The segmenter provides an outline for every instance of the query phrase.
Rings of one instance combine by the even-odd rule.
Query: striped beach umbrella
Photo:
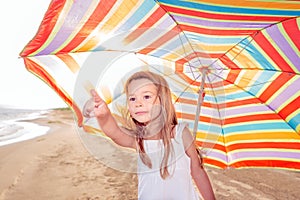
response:
[[[149,70],[162,75],[166,78],[171,88],[174,102],[179,120],[186,121],[196,137],[196,141],[203,153],[205,164],[221,168],[270,167],[285,169],[300,170],[300,17],[300,3],[296,1],[264,0],[244,0],[234,1],[212,0],[87,0],[52,0],[37,33],[21,52],[26,68],[45,82],[67,103],[74,112],[79,127],[91,132],[101,132],[93,120],[86,120],[82,113],[82,109],[89,96],[87,88],[95,87],[107,102],[118,119],[125,103],[122,87],[127,76],[135,70]]]

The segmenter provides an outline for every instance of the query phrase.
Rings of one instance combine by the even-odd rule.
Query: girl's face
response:
[[[157,88],[150,80],[143,78],[142,79],[132,80],[128,86],[128,103],[129,111],[132,117],[136,120],[141,123],[147,123],[154,119],[158,117],[161,111],[160,105],[160,101],[157,95]]]

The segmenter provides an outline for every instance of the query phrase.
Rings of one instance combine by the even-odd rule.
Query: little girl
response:
[[[147,71],[142,71],[134,74],[130,77],[125,85],[125,90],[127,97],[128,114],[124,117],[126,123],[126,127],[119,126],[114,118],[105,102],[99,96],[94,89],[91,92],[93,96],[95,105],[94,112],[98,122],[103,132],[117,144],[121,146],[135,149],[139,153],[138,164],[138,199],[143,200],[149,199],[154,200],[189,200],[200,199],[192,182],[192,178],[201,194],[204,199],[215,199],[212,187],[208,177],[203,167],[201,157],[198,153],[194,144],[194,138],[184,123],[177,123],[175,109],[172,103],[171,93],[167,83],[163,77],[154,73]]]

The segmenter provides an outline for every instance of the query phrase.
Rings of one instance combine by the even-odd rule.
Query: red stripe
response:
[[[209,143],[204,141],[198,141],[197,139],[196,144],[197,146],[201,148],[202,147],[206,147],[210,146],[214,149],[216,149],[225,153],[227,153],[227,146],[225,149],[225,146],[218,144]]]
[[[155,23],[156,23],[165,15],[165,11],[158,7],[147,19],[147,20],[142,23],[136,30],[127,36],[124,40],[126,43],[130,43],[135,40],[145,32],[150,29],[149,28],[149,27],[153,27]]]
[[[243,149],[262,149],[271,148],[276,149],[278,148],[294,150],[300,150],[300,142],[257,142],[255,143],[248,143],[236,144],[228,145],[227,148],[229,152],[231,151]]]
[[[175,7],[174,7],[167,5],[163,5],[163,4],[160,6],[169,12],[171,12],[183,15],[201,17],[199,18],[215,19],[226,20],[249,21],[261,21],[268,22],[272,23],[284,20],[286,19],[286,17],[266,16],[260,16],[258,17],[254,15],[252,16],[247,16],[232,14],[234,15],[226,14],[219,14],[221,13],[215,14],[213,13],[203,12],[199,10],[191,10]]]
[[[241,71],[240,67],[238,66],[230,59],[225,55],[224,54],[221,58],[220,56],[220,61],[227,67],[232,70],[229,71],[229,73],[227,77],[223,82],[224,87],[226,85],[230,85],[234,83],[239,75],[239,74]]]
[[[299,26],[298,26],[296,18],[291,20],[290,20],[283,23],[283,26],[286,32],[289,36],[290,38],[298,49],[299,52],[300,50],[300,41],[299,37],[300,33]]]
[[[74,103],[72,99],[70,99],[65,91],[56,84],[54,78],[43,68],[38,64],[27,58],[24,58],[24,62],[27,69],[27,70],[31,72],[39,77],[55,91],[66,103],[73,111],[76,115],[77,116],[77,120],[78,126],[82,126],[83,119],[82,114],[78,106]]]
[[[240,100],[239,100],[231,102],[226,103],[226,108],[237,107],[242,105],[255,104],[260,103],[260,101],[258,99],[254,98],[248,98],[250,99]]]
[[[235,168],[252,167],[267,167],[280,168],[291,169],[295,169],[300,170],[300,162],[287,161],[277,160],[247,160],[243,161],[236,162],[233,164],[229,166]]]
[[[199,116],[199,121],[208,123],[213,124],[219,124],[221,125],[223,123],[222,120],[214,118],[203,116]],[[177,117],[179,118],[191,120],[195,120],[195,116],[194,114],[190,114],[182,112],[176,112]]]
[[[227,167],[229,165],[222,163],[224,162],[220,162],[220,161],[209,158],[203,158],[203,162],[206,164],[210,165],[223,169]]]
[[[196,99],[194,100],[184,98],[180,97],[176,99],[176,102],[186,104],[194,105],[196,107],[198,102],[197,101]],[[203,107],[210,108],[217,108],[215,107],[221,108],[219,107],[224,108],[226,104],[214,104],[207,102],[203,101],[201,106]],[[197,95],[199,94],[195,94],[195,96]],[[222,106],[224,107],[221,107]]]
[[[231,69],[230,72],[227,77],[225,81],[224,80],[224,85],[233,84],[236,80],[237,79],[239,74],[241,71],[240,67],[238,66],[230,59],[225,55],[220,58],[220,60],[221,62],[230,69]]]
[[[292,113],[296,110],[299,109],[300,105],[300,96],[297,97],[297,98],[292,101],[281,110],[278,114],[281,116],[282,116],[283,119],[285,119]]]
[[[264,102],[268,101],[268,99],[284,85],[288,81],[295,75],[287,73],[282,73],[271,83],[259,97],[259,100],[260,98],[262,102]]]
[[[54,28],[55,25],[61,12],[64,7],[66,0],[53,0],[49,6],[44,18],[34,39],[29,42],[26,46],[26,47],[20,54],[20,56],[24,57],[29,55],[39,49],[46,41]]]
[[[239,69],[241,68],[237,65],[230,59],[225,55],[224,55],[218,59],[226,66],[230,69]]]
[[[186,104],[195,105],[196,107],[197,103],[197,100],[195,99],[196,100],[187,99],[182,97],[178,97],[176,101],[177,102]],[[213,107],[211,103],[205,102],[204,103],[203,101],[202,106],[211,108]],[[195,93],[195,95],[199,95],[197,94]]]
[[[271,114],[261,114],[249,115],[236,117],[230,118],[226,118],[225,121],[225,125],[237,123],[247,122],[254,121],[252,122],[257,121],[270,120],[281,119],[278,115],[274,113],[269,113]]]
[[[239,73],[242,71],[239,69],[235,69],[237,70],[230,70],[230,71],[225,81],[224,80],[224,85],[232,85],[233,83],[233,86],[235,82],[239,75]]]
[[[283,71],[288,72],[292,72],[294,71],[280,54],[274,47],[274,45],[269,41],[271,40],[267,39],[261,32],[254,36],[254,38],[255,42],[260,46],[276,64],[278,68],[279,68]]]
[[[249,30],[245,29],[245,30],[238,29],[230,30],[218,29],[214,29],[202,28],[190,25],[181,24],[180,27],[182,30],[187,31],[193,32],[195,33],[211,35],[220,36],[234,36],[247,35],[251,35],[258,30]]]
[[[93,13],[88,20],[77,34],[77,35],[69,42],[70,43],[58,52],[64,53],[62,52],[70,52],[79,45],[82,41],[86,39],[91,33],[99,24],[103,19],[109,12],[113,6],[115,4],[116,0],[103,0],[99,2],[96,8]]]

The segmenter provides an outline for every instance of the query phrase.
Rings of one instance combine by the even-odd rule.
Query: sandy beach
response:
[[[125,200],[136,199],[137,195],[137,178],[136,174],[122,172],[107,166],[91,155],[84,146],[76,130],[76,126],[74,122],[73,116],[70,110],[51,110],[46,117],[33,120],[36,123],[50,127],[50,131],[45,135],[29,140],[0,147],[0,200],[39,200],[43,199],[58,200]],[[218,200],[251,200],[255,199],[262,200],[293,200],[300,199],[300,172],[278,170],[272,169],[230,169],[224,170],[206,167],[207,171],[212,183],[214,191]]]

